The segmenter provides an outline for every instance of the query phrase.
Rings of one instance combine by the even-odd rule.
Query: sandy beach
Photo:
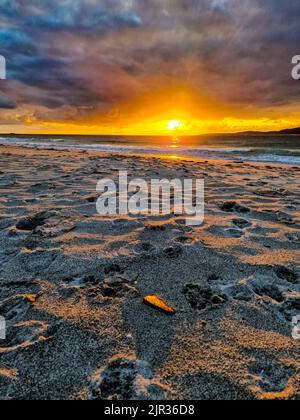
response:
[[[300,313],[300,168],[281,164],[184,159],[163,157],[108,155],[93,152],[42,150],[16,147],[0,147],[0,313],[7,320],[7,339],[0,341],[0,399],[197,399],[300,399],[300,342],[292,338],[292,319]],[[103,178],[117,179],[119,170],[127,170],[130,177],[204,178],[206,187],[205,202],[205,220],[202,226],[188,227],[182,217],[101,216],[96,213],[96,183]],[[169,316],[143,304],[145,295],[159,295],[176,310],[175,316]]]

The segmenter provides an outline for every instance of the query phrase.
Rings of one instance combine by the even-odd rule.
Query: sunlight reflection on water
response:
[[[180,139],[176,137],[177,138],[173,138],[172,137],[171,142],[170,148],[174,149],[178,149],[180,146]]]

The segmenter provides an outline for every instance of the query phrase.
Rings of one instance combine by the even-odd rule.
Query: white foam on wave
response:
[[[300,157],[298,156],[286,156],[274,154],[260,154],[262,155],[257,155],[254,157],[245,157],[244,159],[245,161],[264,162],[269,162],[282,163],[296,165],[300,165]]]

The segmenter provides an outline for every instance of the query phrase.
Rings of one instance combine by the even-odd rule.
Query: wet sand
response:
[[[300,399],[300,342],[292,339],[292,318],[300,314],[300,167],[280,165],[133,156],[110,156],[87,152],[37,150],[14,147],[0,147],[0,314],[7,319],[7,340],[0,340],[0,399],[11,399]],[[117,179],[119,170],[126,170],[132,178],[204,178],[206,186],[206,211],[203,226],[187,227],[183,217],[169,216],[159,217],[101,216],[96,213],[96,182],[103,178]],[[170,317],[143,304],[143,297],[152,294],[160,296],[176,309],[176,315]]]

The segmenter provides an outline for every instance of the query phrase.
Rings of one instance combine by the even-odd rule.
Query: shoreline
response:
[[[148,159],[156,159],[169,161],[188,162],[202,163],[209,162],[216,164],[234,164],[246,166],[261,167],[272,166],[286,168],[298,168],[297,164],[268,161],[244,161],[228,156],[228,159],[219,159],[207,157],[191,157],[183,155],[178,155],[175,153],[170,153],[170,155],[159,154],[153,153],[155,154],[136,153],[128,154],[120,152],[111,153],[98,150],[84,150],[77,148],[72,149],[67,147],[62,149],[53,147],[38,147],[26,146],[4,145],[0,145],[0,153],[5,152],[9,149],[12,153],[29,150],[29,155],[35,151],[39,154],[44,151],[47,152],[51,152],[60,154],[62,153],[75,155],[73,156],[87,154],[93,157],[106,158],[113,157],[125,159],[143,158]]]
[[[58,146],[58,144],[63,144],[63,142],[54,141],[53,144],[34,144],[14,144],[0,143],[0,147],[20,147],[25,149],[38,150],[42,150],[79,153],[96,153],[99,155],[113,155],[130,157],[134,156],[147,157],[170,158],[200,160],[229,161],[238,162],[272,164],[295,166],[300,165],[300,149],[280,149],[260,146],[246,147],[239,146],[223,147],[219,145],[193,146],[188,147],[183,144],[175,147],[171,144],[164,147],[156,145],[151,147],[148,145],[139,146],[120,144],[85,144],[79,145],[71,144]],[[204,156],[197,156],[200,152]],[[277,154],[281,150],[283,154]]]

